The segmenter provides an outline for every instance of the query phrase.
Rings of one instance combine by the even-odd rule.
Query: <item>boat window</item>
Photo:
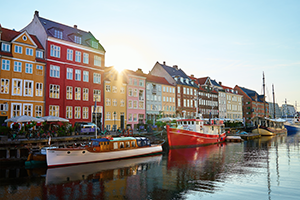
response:
[[[130,142],[128,140],[126,143],[126,148],[130,147]]]
[[[135,147],[136,146],[135,141],[132,141],[131,144],[132,147]]]
[[[197,121],[196,124],[199,125],[199,121]]]
[[[187,124],[186,120],[185,122],[184,120],[184,124]]]
[[[124,148],[124,142],[120,142],[120,148]]]
[[[93,141],[92,144],[92,146],[99,146],[99,142],[95,141]]]
[[[118,149],[118,142],[114,142],[113,145],[114,143],[114,149]]]

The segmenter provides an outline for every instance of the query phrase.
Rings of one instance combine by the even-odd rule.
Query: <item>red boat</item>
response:
[[[226,134],[223,128],[224,125],[222,120],[216,120],[210,119],[212,120],[194,119],[178,119],[176,126],[171,126],[167,125],[167,131],[169,147],[171,148],[181,148],[201,146],[220,143],[225,142],[226,138]]]

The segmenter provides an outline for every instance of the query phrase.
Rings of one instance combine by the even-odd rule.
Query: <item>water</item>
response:
[[[299,147],[300,133],[290,136],[265,137],[241,143],[228,143],[221,146],[214,145],[203,147],[172,150],[159,156],[139,158],[60,168],[27,170],[23,168],[8,169],[0,168],[0,199],[110,199],[226,199],[299,199],[300,191],[300,152]]]

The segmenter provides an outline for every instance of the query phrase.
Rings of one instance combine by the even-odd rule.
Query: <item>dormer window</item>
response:
[[[92,47],[98,49],[98,42],[94,41],[92,41]]]
[[[189,80],[187,79],[186,78],[186,83],[189,84]]]
[[[180,80],[183,84],[184,80],[183,77],[180,77]]]
[[[6,52],[10,52],[10,44],[4,43],[2,43],[1,48],[1,50]]]
[[[54,37],[59,38],[57,39],[62,39],[62,31],[58,29],[54,29]]]
[[[76,35],[74,35],[74,42],[78,44],[81,44],[81,37]]]
[[[176,82],[178,79],[176,76],[175,78],[174,78]]]

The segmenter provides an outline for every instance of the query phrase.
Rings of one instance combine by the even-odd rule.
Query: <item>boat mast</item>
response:
[[[265,82],[264,71],[263,74],[263,94],[264,108],[264,117],[266,117],[266,111],[265,98]]]
[[[276,115],[275,102],[275,97],[274,88],[274,84],[272,84],[273,98],[274,114],[274,119],[276,119]]]

